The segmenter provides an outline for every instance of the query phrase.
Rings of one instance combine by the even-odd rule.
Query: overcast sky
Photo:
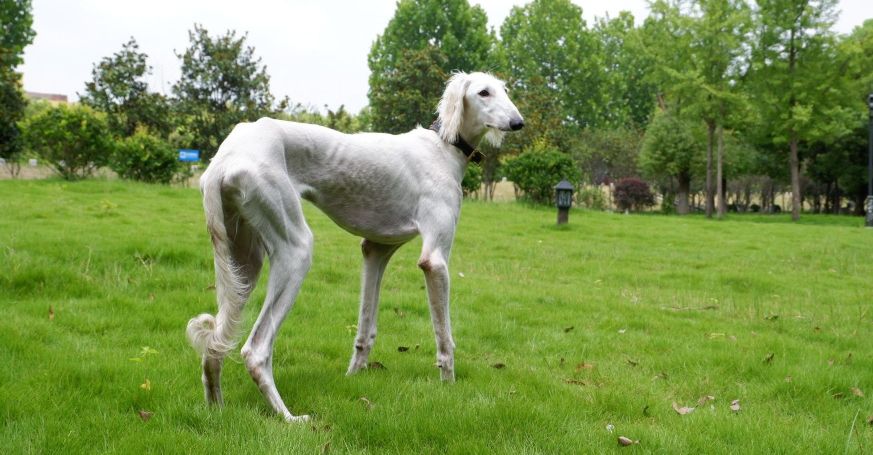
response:
[[[376,36],[382,32],[393,15],[396,0],[249,0],[245,2],[237,0],[33,0],[34,27],[37,33],[35,40],[25,51],[25,63],[19,70],[23,72],[25,90],[65,94],[76,100],[76,92],[83,92],[94,63],[117,52],[132,35],[147,55],[154,72],[149,79],[151,89],[169,94],[171,85],[178,77],[180,63],[173,50],[181,53],[188,45],[188,32],[195,23],[203,24],[213,36],[230,29],[248,33],[248,44],[254,46],[256,56],[261,57],[271,78],[271,90],[277,98],[288,95],[292,101],[321,108],[325,104],[334,109],[343,104],[354,113],[367,104],[368,76],[367,55]],[[595,17],[614,16],[621,10],[630,10],[639,22],[647,13],[646,0],[577,0],[589,25]],[[836,27],[838,32],[847,33],[868,18],[873,18],[873,0],[840,0],[841,15]],[[483,7],[489,17],[489,26],[498,29],[513,5],[527,3],[513,0],[471,0]]]

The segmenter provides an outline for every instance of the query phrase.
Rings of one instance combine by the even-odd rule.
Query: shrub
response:
[[[608,204],[607,199],[603,192],[599,186],[595,186],[591,187],[586,187],[580,190],[577,196],[577,201],[580,206],[595,210],[605,210]]]
[[[144,129],[138,129],[135,134],[119,142],[110,160],[110,166],[121,178],[153,183],[170,183],[179,168],[178,158],[176,149],[163,139],[153,135]]]
[[[530,202],[546,204],[552,204],[554,197],[554,186],[564,178],[574,184],[578,183],[578,170],[573,161],[568,155],[560,152],[551,146],[541,143],[536,143],[515,158],[508,161],[504,168],[505,175],[523,192],[523,198]]]
[[[478,191],[481,187],[483,174],[482,169],[479,165],[468,165],[461,183],[464,196],[469,196]]]
[[[637,178],[626,178],[620,180],[615,184],[614,195],[615,204],[619,210],[623,211],[627,210],[638,211],[646,207],[654,205],[655,201],[654,196],[648,184],[644,181]]]
[[[21,125],[26,146],[38,156],[50,164],[64,179],[74,180],[90,176],[94,170],[106,164],[114,146],[104,117],[86,106],[78,105],[67,106],[62,104],[42,111],[23,121]]]

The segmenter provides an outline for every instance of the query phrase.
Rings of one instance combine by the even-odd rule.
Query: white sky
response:
[[[354,113],[367,104],[368,76],[367,55],[376,36],[383,31],[394,12],[396,0],[182,0],[33,0],[34,27],[37,35],[32,45],[25,50],[25,64],[18,69],[24,73],[24,89],[31,91],[66,94],[73,100],[90,78],[93,63],[118,51],[131,36],[135,37],[154,70],[149,80],[151,89],[169,94],[171,85],[179,77],[179,60],[173,51],[182,52],[188,45],[188,32],[195,23],[203,24],[213,36],[233,28],[239,33],[248,32],[248,43],[266,66],[271,79],[271,90],[277,98],[288,95],[292,101],[319,107],[326,105],[334,109],[343,104]],[[591,25],[595,17],[614,16],[620,11],[629,10],[639,22],[647,15],[646,0],[575,0],[582,7],[585,20]],[[838,32],[847,33],[868,18],[873,18],[873,0],[840,0],[841,15],[836,27]],[[489,26],[498,29],[513,5],[527,3],[519,0],[470,0],[484,7],[489,19]]]

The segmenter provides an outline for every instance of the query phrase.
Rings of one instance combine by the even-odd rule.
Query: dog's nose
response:
[[[524,123],[523,119],[519,118],[515,119],[510,120],[510,126],[511,130],[516,131],[522,129],[524,125]]]

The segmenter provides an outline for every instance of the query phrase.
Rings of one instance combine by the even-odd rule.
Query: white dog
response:
[[[438,107],[438,119],[430,129],[419,128],[401,135],[367,133],[348,135],[320,126],[267,119],[236,126],[201,177],[207,225],[213,243],[218,315],[201,314],[188,322],[187,335],[193,346],[202,354],[203,381],[207,403],[221,404],[220,373],[224,356],[235,347],[242,310],[257,280],[266,253],[271,265],[265,302],[250,335],[241,351],[246,367],[271,407],[288,421],[306,420],[307,416],[292,416],[276,389],[272,371],[272,354],[276,333],[294,302],[311,264],[313,236],[303,216],[301,199],[309,200],[346,231],[361,237],[364,260],[359,321],[348,375],[366,367],[369,354],[375,342],[377,311],[381,277],[392,254],[403,244],[420,234],[424,243],[418,265],[424,271],[437,349],[437,362],[443,380],[454,381],[454,349],[449,316],[449,259],[462,199],[460,183],[475,147],[483,138],[498,146],[505,131],[522,129],[523,117],[508,97],[504,82],[484,73],[458,74],[450,79]]]

